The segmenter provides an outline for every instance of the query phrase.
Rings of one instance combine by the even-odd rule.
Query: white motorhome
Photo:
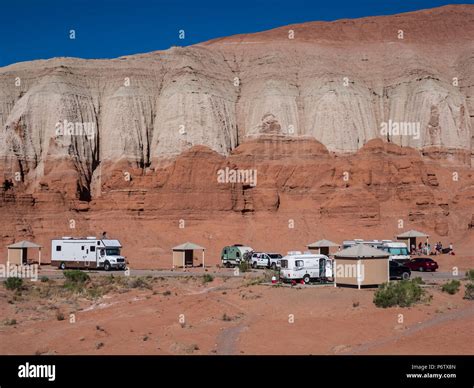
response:
[[[61,269],[73,268],[90,269],[102,268],[107,271],[111,269],[126,269],[126,263],[125,257],[121,256],[121,251],[122,246],[118,240],[102,239],[98,239],[94,237],[81,238],[64,237],[57,239],[52,240],[51,253],[51,264]]]
[[[326,256],[321,254],[306,253],[296,252],[289,252],[289,254],[281,259],[280,278],[284,281],[291,281],[293,280],[298,281],[302,280],[307,284],[316,279],[321,280],[325,280],[333,277],[333,260]]]
[[[393,260],[403,264],[403,263],[407,262],[411,259],[410,255],[409,250],[406,243],[400,242],[385,241],[380,248],[390,254],[389,260]]]

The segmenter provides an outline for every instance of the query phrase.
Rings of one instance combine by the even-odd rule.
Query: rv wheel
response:
[[[104,269],[105,271],[109,271],[111,267],[109,262],[107,260],[104,264]]]
[[[303,280],[305,284],[309,284],[310,282],[310,278],[309,274],[307,274],[303,276]]]
[[[67,269],[66,268],[66,266],[64,262],[63,261],[60,265],[60,269],[63,270]]]

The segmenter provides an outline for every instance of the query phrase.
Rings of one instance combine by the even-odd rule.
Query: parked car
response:
[[[257,268],[262,267],[267,268],[271,268],[275,270],[280,267],[282,255],[277,253],[252,252],[253,253],[250,259],[250,263],[253,268]]]
[[[439,268],[437,262],[430,258],[415,258],[404,264],[409,268],[414,271],[421,271],[419,272],[428,271],[435,271]]]
[[[389,261],[390,279],[402,279],[406,280],[410,278],[411,274],[411,272],[410,268],[405,265],[399,263],[395,261]]]

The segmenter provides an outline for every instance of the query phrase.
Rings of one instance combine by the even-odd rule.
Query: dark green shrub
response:
[[[456,280],[451,280],[443,285],[442,287],[442,291],[452,295],[456,294],[459,290],[461,285],[460,281]]]
[[[23,286],[23,279],[16,277],[8,277],[5,282],[5,287],[9,290],[21,290]]]
[[[212,275],[208,274],[204,274],[203,277],[203,283],[208,283],[213,281],[214,279],[214,277]]]
[[[393,282],[383,283],[375,293],[373,301],[376,306],[384,308],[395,306],[408,307],[420,301],[424,294],[424,290],[419,285],[417,281],[413,280],[403,280],[399,282]]]
[[[467,283],[465,286],[465,292],[464,299],[473,300],[474,300],[474,284],[472,283]]]
[[[40,279],[41,282],[44,283],[48,282],[49,280],[50,279],[46,276],[42,276]]]

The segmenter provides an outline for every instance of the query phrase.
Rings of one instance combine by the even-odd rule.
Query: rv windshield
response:
[[[389,251],[391,255],[403,255],[407,256],[409,253],[407,248],[389,248]]]
[[[107,256],[120,256],[120,248],[107,248],[106,251]]]

